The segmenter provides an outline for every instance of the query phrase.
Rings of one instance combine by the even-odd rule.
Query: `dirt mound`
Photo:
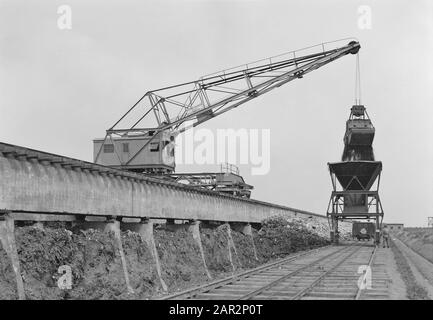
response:
[[[135,293],[134,298],[148,298],[157,292],[161,290],[159,280],[152,257],[151,252],[139,234],[133,232],[127,231],[122,234],[123,249],[125,254],[129,277],[131,286]]]
[[[256,259],[254,254],[253,239],[248,235],[233,230],[231,231],[234,244],[237,249],[237,254],[239,261],[241,267],[247,269],[256,267],[260,264],[260,260]]]
[[[323,238],[330,239],[330,229],[328,221],[325,218],[313,215],[309,216],[307,215],[303,215],[294,217],[291,215],[281,214],[274,217],[275,218],[279,217],[289,221],[304,225],[310,232],[319,236]],[[350,240],[352,237],[352,223],[347,221],[339,221],[338,230],[339,228],[340,238],[342,240]]]
[[[6,251],[2,247],[0,243],[0,300],[16,299],[17,294],[16,289],[16,284],[15,277],[11,262],[7,255]]]
[[[47,227],[42,230],[38,228],[26,226],[16,228],[17,249],[19,255],[25,291],[27,299],[122,299],[150,297],[158,289],[158,281],[154,266],[148,261],[152,261],[150,253],[138,234],[130,232],[122,233],[122,239],[131,285],[134,290],[134,294],[128,294],[122,266],[113,233],[102,232],[90,229],[86,231],[76,230],[72,231],[62,228],[53,228]],[[8,270],[7,264],[10,260],[3,256],[0,250],[0,265],[3,271],[0,280],[1,285],[0,297],[15,299],[15,291],[7,288],[16,288],[15,279]],[[63,290],[59,288],[57,282],[61,275],[57,271],[61,265],[70,266],[72,273],[72,290]]]
[[[201,239],[207,265],[210,272],[213,277],[217,276],[220,272],[225,273],[233,271],[233,267],[231,262],[229,258],[228,247],[228,235],[227,228],[224,224],[215,228],[210,228],[204,227],[200,229],[201,235]]]
[[[146,243],[139,234],[129,231],[121,232],[122,242],[130,283],[133,293],[128,293],[124,272],[116,238],[113,232],[104,232],[92,229],[82,230],[77,226],[73,228],[67,223],[47,223],[41,228],[21,224],[15,227],[15,233],[25,292],[27,299],[145,299],[158,296],[162,293],[154,259]],[[227,224],[212,227],[205,225],[200,226],[200,235],[206,264],[211,275],[215,279],[231,275],[233,272],[255,267],[263,263],[287,254],[328,244],[328,240],[317,232],[317,223],[306,223],[302,220],[293,221],[284,217],[274,217],[263,222],[262,228],[258,231],[253,229],[253,238],[242,233],[229,228]],[[164,225],[155,224],[153,232],[163,279],[171,293],[210,281],[207,275],[198,244],[194,238],[192,232],[182,226],[176,226],[176,232]],[[0,299],[16,299],[16,282],[12,267],[5,251],[0,246]],[[58,287],[58,280],[63,276],[58,272],[61,266],[70,267],[72,278],[72,289],[65,290]],[[255,258],[253,240],[255,244],[258,259]]]
[[[329,240],[308,229],[302,222],[294,220],[290,220],[282,216],[277,216],[265,220],[262,224],[262,228],[254,235],[258,256],[261,261],[265,261],[302,250],[313,248],[329,244]]]
[[[177,291],[208,280],[200,254],[200,250],[191,233],[186,230],[180,230],[172,231],[155,225],[154,236],[157,250],[160,261],[163,279],[167,285],[170,291]]]
[[[26,297],[29,299],[62,299],[64,292],[57,287],[56,279],[58,268],[63,265],[67,265],[71,267],[73,284],[82,277],[83,256],[79,241],[72,234],[64,229],[49,229],[43,230],[33,227],[22,227],[15,230],[18,254],[20,259],[21,269]]]

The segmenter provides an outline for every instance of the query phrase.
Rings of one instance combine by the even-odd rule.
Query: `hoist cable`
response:
[[[359,53],[357,53],[356,56],[356,63],[355,82],[355,104],[357,105],[361,104],[361,83],[360,68]]]

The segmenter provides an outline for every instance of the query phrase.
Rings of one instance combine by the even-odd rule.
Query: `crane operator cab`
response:
[[[145,134],[137,135],[126,135],[119,137],[108,137],[104,139],[94,139],[93,142],[94,161],[95,163],[119,169],[142,173],[152,173],[157,174],[174,172],[175,166],[175,155],[174,151],[175,147],[174,140],[174,136],[167,131],[163,131],[156,134],[154,131],[150,131]]]

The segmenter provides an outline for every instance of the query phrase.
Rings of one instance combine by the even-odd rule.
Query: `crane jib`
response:
[[[186,122],[193,121],[193,127],[203,123],[289,82],[295,79],[300,79],[310,72],[340,58],[345,55],[358,53],[361,45],[355,40],[344,46],[325,50],[324,44],[307,48],[309,51],[316,50],[307,54],[299,55],[299,51],[295,51],[223,71],[200,78],[196,80],[149,91],[143,96],[112,126],[106,132],[106,136],[99,145],[94,158],[96,163],[103,162],[100,158],[103,147],[107,142],[115,145],[117,140],[129,137],[147,137],[145,143],[122,163],[127,166],[136,160],[137,156],[153,142],[156,135],[160,135],[166,132],[173,136],[188,129],[191,125],[186,126]],[[115,153],[118,148],[114,147]]]

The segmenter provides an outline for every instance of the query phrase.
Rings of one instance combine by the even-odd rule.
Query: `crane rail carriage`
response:
[[[220,168],[220,172],[212,173],[173,173],[164,175],[165,178],[175,180],[173,181],[185,184],[190,186],[203,188],[244,198],[250,198],[253,187],[245,182],[243,177],[239,173],[239,168],[231,164],[225,163],[227,164],[221,164]]]

